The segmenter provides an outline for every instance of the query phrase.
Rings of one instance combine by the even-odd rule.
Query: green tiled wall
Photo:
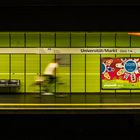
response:
[[[85,47],[89,48],[96,47],[140,47],[140,37],[136,36],[131,37],[125,32],[0,32],[0,47],[18,47],[16,48],[27,47],[35,48],[42,47],[65,47],[67,48],[72,47],[72,48],[76,47],[80,48]],[[71,63],[71,67],[67,66],[60,67],[59,71],[56,75],[59,79],[59,80],[64,82],[64,85],[56,84],[54,88],[57,92],[103,92],[101,93],[107,92],[111,93],[128,92],[140,92],[140,90],[101,90],[100,79],[100,59],[104,57],[140,57],[140,55],[104,55],[106,54],[100,55],[74,55],[72,54],[70,59]],[[45,68],[50,61],[56,57],[55,55],[49,55],[41,54],[43,55],[19,54],[13,55],[4,54],[0,54],[0,79],[7,79],[11,76],[12,79],[17,79],[17,78],[21,80],[21,85],[20,92],[36,92],[40,91],[40,87],[36,87],[32,85],[36,77],[40,74],[42,74]]]

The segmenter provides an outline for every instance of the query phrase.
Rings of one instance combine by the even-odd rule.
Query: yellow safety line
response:
[[[0,110],[46,110],[44,109],[49,110],[63,110],[61,109],[66,110],[72,110],[70,109],[75,110],[88,110],[86,109],[91,110],[107,110],[112,109],[110,110],[114,109],[112,110],[116,109],[114,110],[119,110],[122,109],[120,110],[127,109],[125,110],[135,109],[133,108],[128,107],[130,108],[51,108],[53,107],[49,108],[32,108],[34,107],[30,108],[32,107],[28,108],[15,108],[17,107],[8,108],[2,107],[4,108],[0,108]],[[140,109],[140,108],[134,108],[136,109]]]
[[[15,104],[8,103],[2,104],[4,103],[0,104],[0,106],[140,106],[140,103],[102,103],[88,104],[30,104],[28,103],[29,104],[24,103],[26,104],[17,104],[13,103]]]

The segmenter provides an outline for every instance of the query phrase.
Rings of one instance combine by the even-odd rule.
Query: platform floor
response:
[[[114,94],[110,93],[106,94],[106,93],[99,94],[95,93],[85,94],[78,93],[66,94],[58,93],[54,95],[42,95],[39,93],[30,93],[26,94],[22,93],[1,93],[0,96],[0,104],[3,103],[25,103],[25,104],[29,103],[33,103],[41,104],[39,103],[52,104],[64,103],[67,104],[71,103],[76,104],[88,104],[101,103],[140,103],[140,95],[139,93],[131,94],[124,93]]]
[[[68,111],[83,113],[87,113],[93,111],[97,113],[97,109],[100,114],[103,110],[106,111],[111,110],[109,111],[120,110],[125,110],[128,112],[131,110],[136,111],[140,110],[140,94],[82,94],[78,93],[68,94],[46,95],[40,95],[40,93],[32,93],[28,94],[18,93],[15,94],[9,93],[7,94],[0,94],[0,111],[9,110],[25,110],[29,112],[32,110],[51,111],[59,113],[61,112],[65,113]]]

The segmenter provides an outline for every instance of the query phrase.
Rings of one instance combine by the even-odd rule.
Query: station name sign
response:
[[[103,52],[110,52],[108,53],[112,52],[117,53],[117,49],[81,49],[81,52],[96,52],[94,53],[98,52],[96,53]]]
[[[0,48],[0,54],[140,54],[140,48]]]

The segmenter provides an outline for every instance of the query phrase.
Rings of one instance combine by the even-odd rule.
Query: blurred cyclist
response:
[[[60,59],[56,58],[58,59],[54,59],[51,63],[48,64],[44,71],[42,75],[44,79],[44,85],[43,85],[45,93],[41,94],[43,95],[47,95],[52,94],[54,94],[49,92],[52,92],[52,88],[51,90],[52,84],[55,84],[57,79],[56,80],[57,76],[56,78],[56,72],[58,72],[58,70]]]
[[[51,84],[55,82],[56,80],[56,69],[58,73],[58,70],[57,70],[59,66],[60,59],[55,59],[50,63],[48,64],[44,71],[42,76],[45,78],[45,82],[46,80],[48,84]]]

